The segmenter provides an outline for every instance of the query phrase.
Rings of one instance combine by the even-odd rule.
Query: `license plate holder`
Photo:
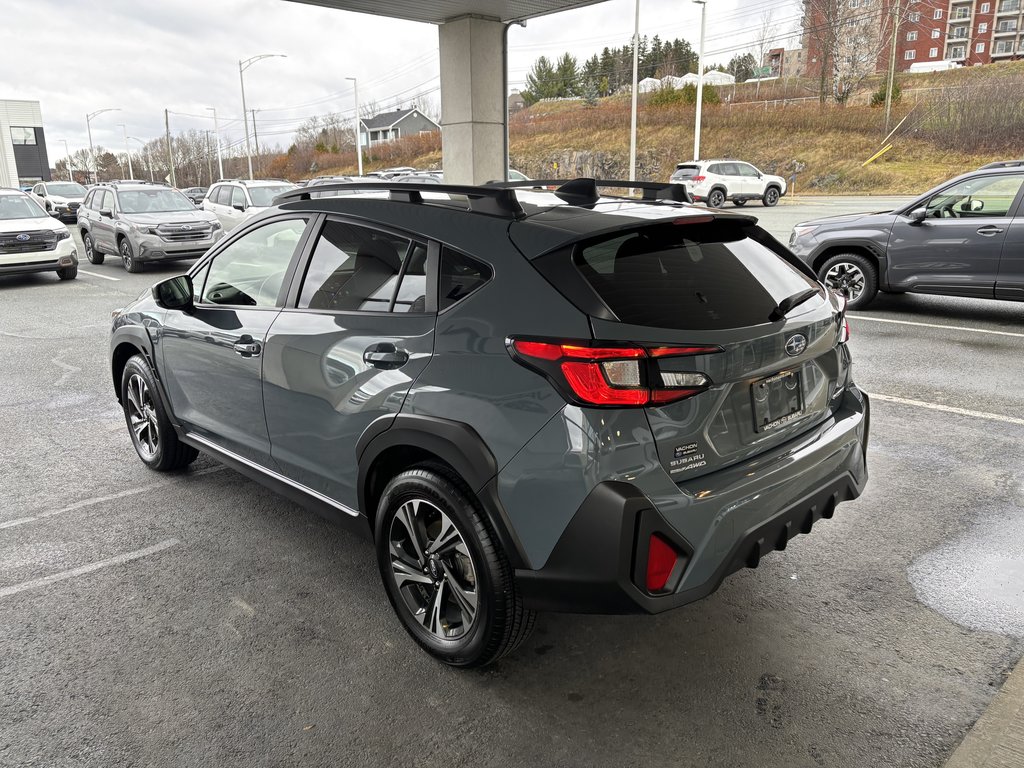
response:
[[[787,370],[755,382],[751,386],[751,400],[755,431],[759,433],[771,431],[779,428],[801,417],[804,411],[800,371],[796,370]]]

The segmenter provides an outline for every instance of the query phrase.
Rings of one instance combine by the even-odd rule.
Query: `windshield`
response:
[[[672,175],[672,179],[686,178],[690,178],[698,174],[699,166],[693,165],[689,166],[684,166],[678,167]]]
[[[0,220],[8,220],[34,218],[48,218],[42,208],[31,199],[26,196],[18,195],[0,195]]]
[[[146,189],[117,191],[118,200],[123,213],[152,213],[186,211],[195,211],[195,205],[177,190],[162,188]]]
[[[46,189],[49,194],[66,197],[83,197],[86,193],[86,189],[82,186],[76,183],[50,183],[46,184]]]
[[[295,188],[293,185],[279,185],[277,186],[270,186],[252,187],[248,188],[250,198],[254,207],[267,207],[272,205],[273,198],[282,193]]]

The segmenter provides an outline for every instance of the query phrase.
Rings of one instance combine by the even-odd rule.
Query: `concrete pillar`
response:
[[[507,115],[504,75],[503,23],[468,15],[445,22],[439,28],[443,168],[446,182],[457,184],[477,184],[505,177],[505,160],[504,140]]]

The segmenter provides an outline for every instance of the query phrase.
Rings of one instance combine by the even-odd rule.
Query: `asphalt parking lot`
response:
[[[1024,652],[1024,575],[1018,546],[1024,538],[1024,390],[1024,304],[917,296],[883,296],[851,320],[856,379],[873,396],[868,491],[752,571],[739,572],[705,601],[655,617],[542,616],[534,636],[516,655],[480,672],[459,672],[434,663],[414,646],[390,611],[369,545],[203,456],[182,475],[158,475],[145,469],[134,454],[106,365],[110,313],[180,266],[166,265],[132,276],[110,257],[102,267],[82,263],[77,281],[60,282],[51,275],[0,278],[0,469],[0,766],[418,766],[942,766]],[[891,199],[786,199],[778,208],[746,207],[784,242],[793,223],[818,215],[885,208]]]

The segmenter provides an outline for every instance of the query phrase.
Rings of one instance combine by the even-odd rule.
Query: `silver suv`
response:
[[[202,255],[224,235],[223,227],[215,217],[196,208],[194,204],[177,190],[161,185],[143,182],[101,184],[90,190],[78,212],[77,225],[82,238],[86,257],[91,264],[102,264],[107,253],[119,255],[127,272],[140,272],[146,262],[194,259]]]

